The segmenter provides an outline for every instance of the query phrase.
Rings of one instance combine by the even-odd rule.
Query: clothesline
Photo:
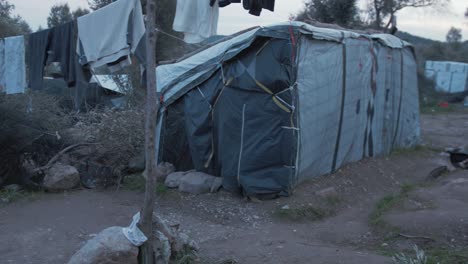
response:
[[[155,32],[156,31],[168,36],[180,41],[186,43],[185,40],[172,34],[166,32],[158,28],[155,28]],[[204,46],[196,43],[194,43],[192,44],[198,47],[202,47]]]
[[[142,9],[140,0],[118,0],[96,11],[65,24],[30,34],[26,39],[22,36],[0,40],[0,91],[11,93],[22,92],[27,87],[33,90],[42,89],[45,67],[53,62],[58,62],[60,66],[60,73],[69,86],[74,86],[79,82],[88,81],[94,68],[106,66],[113,73],[132,63],[129,54],[134,54],[139,61],[144,63],[146,57],[142,39],[145,31]],[[201,42],[217,34],[217,29],[219,14],[219,8],[234,3],[241,3],[244,8],[254,15],[259,15],[262,9],[274,10],[275,0],[177,0],[176,12],[172,27],[174,31],[184,33],[182,38],[158,28],[154,30],[169,37],[185,43],[189,43],[198,48],[204,47]],[[23,48],[14,49],[10,48],[16,45]],[[18,44],[10,45],[14,39]]]

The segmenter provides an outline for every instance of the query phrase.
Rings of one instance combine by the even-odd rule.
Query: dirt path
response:
[[[80,247],[82,243],[107,227],[114,225],[128,225],[130,217],[138,210],[140,196],[133,193],[121,192],[117,194],[106,192],[97,192],[82,190],[63,194],[46,194],[31,202],[26,200],[17,202],[4,207],[0,208],[0,263],[65,263],[76,250]]]
[[[369,222],[377,202],[387,194],[400,191],[402,186],[421,183],[432,169],[436,167],[440,157],[438,153],[427,150],[413,151],[409,150],[386,158],[368,159],[345,167],[335,174],[319,178],[302,184],[291,197],[256,203],[247,201],[239,196],[224,192],[194,196],[171,191],[161,194],[157,206],[157,212],[172,222],[179,223],[181,228],[198,241],[201,247],[200,257],[205,264],[230,259],[242,263],[392,263],[391,258],[374,253],[382,244],[381,236]],[[138,211],[143,197],[142,193],[125,191],[98,191],[81,190],[64,194],[45,194],[31,201],[24,200],[0,207],[0,249],[1,263],[65,263],[74,252],[88,239],[105,228],[113,225],[124,226],[130,223],[132,215]],[[432,144],[442,147],[448,144],[460,144],[456,135],[467,128],[468,117],[455,115],[458,121],[449,124],[450,135],[442,138],[438,136],[448,124],[439,116],[424,116],[422,122],[423,138]],[[322,198],[316,192],[330,187],[336,188],[337,197]],[[318,212],[321,217],[314,217]]]

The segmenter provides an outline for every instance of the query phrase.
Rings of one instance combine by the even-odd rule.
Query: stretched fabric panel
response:
[[[332,166],[340,120],[340,115],[342,104],[343,91],[344,65],[343,52],[344,46],[339,43],[310,40],[303,37],[299,54],[297,85],[299,101],[299,120],[300,138],[298,171],[299,175],[299,182],[311,176],[319,176],[330,172]]]
[[[336,147],[336,158],[330,172],[334,171],[346,163],[357,161],[365,157],[374,155],[376,142],[376,137],[375,124],[377,120],[375,115],[377,91],[373,86],[375,82],[376,60],[372,46],[372,42],[366,39],[348,39],[345,43],[346,54],[344,58],[345,60],[345,78],[346,82],[344,103],[343,110],[344,112],[339,142]]]
[[[413,146],[419,142],[420,134],[419,104],[417,77],[417,66],[412,52],[408,49],[401,50],[402,64],[401,62],[402,69],[400,79],[401,77],[401,107],[397,126],[398,126],[395,136],[395,146],[400,148]]]

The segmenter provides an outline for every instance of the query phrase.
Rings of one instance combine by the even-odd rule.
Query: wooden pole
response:
[[[155,29],[155,23],[156,0],[146,0],[146,82],[147,87],[146,106],[145,135],[145,146],[146,168],[147,173],[145,197],[141,216],[140,227],[143,233],[147,236],[148,241],[140,247],[140,263],[149,264],[155,264],[155,259],[153,248],[153,233],[152,218],[156,195],[157,162],[156,159],[156,128],[159,106],[159,101],[157,96],[156,81],[156,74],[155,70],[156,66],[156,43],[157,37]]]

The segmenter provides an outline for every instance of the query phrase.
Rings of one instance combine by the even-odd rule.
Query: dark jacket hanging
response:
[[[44,72],[44,68],[46,63],[47,55],[47,50],[50,40],[50,30],[48,29],[33,33],[29,35],[29,53],[28,57],[29,77],[29,88],[33,90],[38,90],[42,89],[43,78]]]
[[[266,9],[272,11],[273,13],[275,4],[275,0],[243,0],[243,3],[244,9],[249,10],[249,13],[256,16],[260,16],[262,9]]]
[[[50,29],[50,37],[51,41],[48,50],[48,54],[47,63],[55,62],[59,62],[61,66],[61,71],[64,79],[69,86],[74,86],[76,81],[76,63],[77,57],[76,53],[77,37],[77,28],[76,21],[73,21]]]

